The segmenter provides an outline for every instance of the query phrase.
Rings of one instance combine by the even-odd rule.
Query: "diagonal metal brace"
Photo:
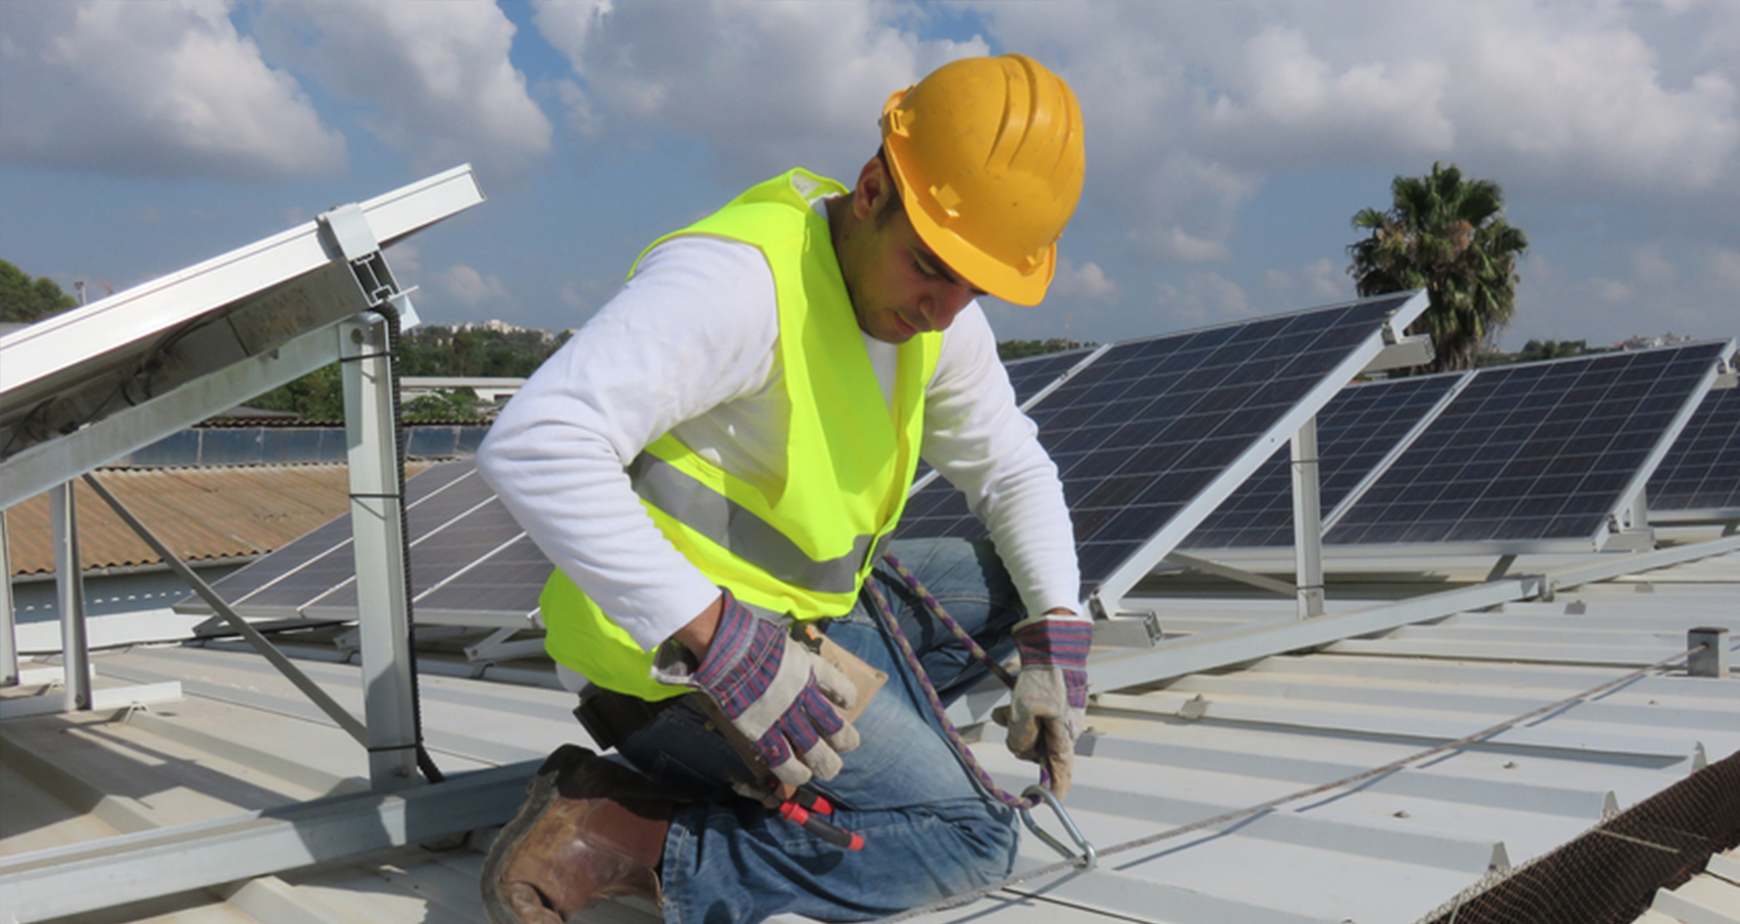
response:
[[[116,513],[145,542],[220,616],[291,682],[360,744],[367,746],[367,733],[362,723],[298,668],[263,635],[235,612],[213,589],[175,554],[91,473],[85,473],[83,479]]]

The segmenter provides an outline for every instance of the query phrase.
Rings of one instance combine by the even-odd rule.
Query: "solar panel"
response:
[[[1065,493],[1074,504],[1085,569],[1099,583],[1152,538],[1155,530],[1201,493],[1221,497],[1237,480],[1210,491],[1217,478],[1244,477],[1261,456],[1238,468],[1240,456],[1270,452],[1381,347],[1379,335],[1387,322],[1398,332],[1424,308],[1424,298],[1403,294],[1093,350],[1053,354],[1010,364],[1018,398],[1033,400],[1042,437],[1065,472]],[[407,518],[418,621],[484,625],[524,625],[552,568],[465,461],[438,466],[410,482]],[[218,588],[245,616],[262,612],[344,616],[355,607],[346,517],[225,580]],[[1098,469],[1088,449],[1117,461],[1096,484],[1088,481]]]
[[[1331,512],[1468,374],[1459,372],[1351,385],[1341,390],[1317,417],[1320,509]],[[1278,450],[1180,544],[1180,548],[1199,549],[1276,547],[1294,544],[1293,499],[1290,453]]]
[[[1039,438],[1059,467],[1072,517],[1083,581],[1082,596],[1120,596],[1307,418],[1315,412],[1381,348],[1380,334],[1387,322],[1396,334],[1425,308],[1425,296],[1403,293],[1183,333],[1113,344],[1027,411],[1039,428]],[[910,499],[897,537],[982,537],[987,534],[957,491],[938,478]]]
[[[460,480],[422,508],[409,508],[407,522],[411,559],[411,591],[414,598],[448,581],[482,557],[524,535],[522,529],[479,476],[473,476]],[[355,582],[346,580],[308,604],[314,607],[350,611],[356,608]]]
[[[1652,516],[1658,512],[1690,513],[1699,512],[1711,518],[1740,518],[1740,388],[1731,387],[1709,392],[1648,483],[1646,495]]]
[[[1718,361],[1733,350],[1733,343],[1705,343],[1690,346],[1584,357],[1480,370],[1408,448],[1325,533],[1326,544],[1475,543],[1510,551],[1540,551],[1554,543],[1584,549],[1601,542],[1610,520],[1628,504],[1669,441],[1714,378]]]
[[[1015,393],[1017,405],[1024,404],[1063,374],[1093,353],[1093,348],[1070,350],[1010,361],[1004,364]]]
[[[437,623],[477,624],[480,620],[492,624],[505,620],[524,619],[538,609],[538,597],[554,568],[529,537],[521,535],[510,543],[482,555],[469,568],[454,574],[451,579],[419,595],[414,603],[418,621]]]
[[[336,518],[280,549],[214,583],[213,589],[242,614],[257,616],[291,616],[354,579],[355,565],[351,544],[351,522],[348,514]],[[468,459],[435,465],[407,481],[406,532],[413,538],[491,496]],[[209,613],[209,608],[197,597],[189,597],[175,605],[178,612]]]

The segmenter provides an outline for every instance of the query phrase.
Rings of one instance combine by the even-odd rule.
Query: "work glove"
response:
[[[1036,616],[1022,621],[1012,629],[1021,661],[1008,712],[1007,746],[1019,758],[1040,763],[1052,778],[1052,791],[1060,798],[1066,794],[1071,781],[1075,740],[1084,729],[1087,700],[1086,660],[1091,644],[1092,624],[1089,618],[1073,616]]]
[[[800,787],[814,776],[823,780],[835,778],[842,766],[840,754],[854,749],[861,743],[857,731],[839,712],[851,708],[856,698],[856,687],[839,670],[790,636],[786,629],[757,617],[725,590],[720,621],[704,660],[690,672],[690,662],[676,655],[671,642],[660,648],[652,676],[663,683],[695,687],[711,698],[780,782]]]

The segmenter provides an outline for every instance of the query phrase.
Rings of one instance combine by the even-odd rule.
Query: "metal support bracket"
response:
[[[372,307],[388,305],[398,314],[402,331],[415,326],[420,322],[409,299],[409,290],[401,290],[386,261],[366,215],[358,204],[352,203],[331,210],[317,217],[326,243],[347,261],[359,286]]]
[[[1692,676],[1725,679],[1731,676],[1730,665],[1729,632],[1726,627],[1701,627],[1688,630],[1687,649],[1696,649],[1691,655],[1688,662],[1688,674]]]
[[[1401,368],[1412,368],[1430,363],[1435,357],[1435,347],[1429,335],[1397,336],[1392,328],[1385,326],[1384,331],[1385,347],[1362,369],[1364,373],[1380,372]]]
[[[508,640],[523,630],[518,627],[504,627],[496,630],[476,644],[463,648],[469,663],[486,665],[500,661],[541,654],[544,650],[544,641],[542,637],[521,640],[516,642]]]
[[[1149,610],[1138,613],[1124,613],[1105,619],[1094,619],[1092,633],[1092,643],[1094,647],[1118,648],[1152,648],[1164,637],[1157,612]]]
[[[1295,556],[1298,618],[1305,619],[1321,616],[1325,611],[1325,583],[1322,550],[1322,526],[1320,502],[1319,458],[1316,419],[1313,415],[1301,425],[1290,441]]]
[[[377,792],[417,785],[416,728],[412,655],[409,644],[409,581],[404,554],[404,503],[399,494],[398,457],[393,415],[392,368],[386,318],[366,311],[338,326],[344,397],[356,586],[371,783]]]
[[[1221,577],[1272,592],[1285,597],[1296,597],[1298,588],[1293,584],[1228,565],[1177,551],[1169,552],[1165,560],[1184,567]]]
[[[75,496],[71,482],[63,482],[50,490],[50,503],[56,563],[57,604],[61,618],[64,680],[64,711],[87,710],[91,708],[91,681],[85,618],[85,599],[82,574],[82,558],[79,548]]]

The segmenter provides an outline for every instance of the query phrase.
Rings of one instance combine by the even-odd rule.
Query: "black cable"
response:
[[[375,308],[388,320],[388,342],[385,356],[390,374],[393,439],[399,510],[402,566],[404,576],[407,646],[410,662],[411,701],[417,766],[429,783],[441,783],[446,778],[433,761],[424,743],[415,639],[415,624],[411,586],[411,556],[408,530],[403,528],[407,494],[405,473],[408,451],[403,435],[401,411],[399,370],[396,355],[400,337],[400,318],[397,309],[390,302],[385,301]]]

